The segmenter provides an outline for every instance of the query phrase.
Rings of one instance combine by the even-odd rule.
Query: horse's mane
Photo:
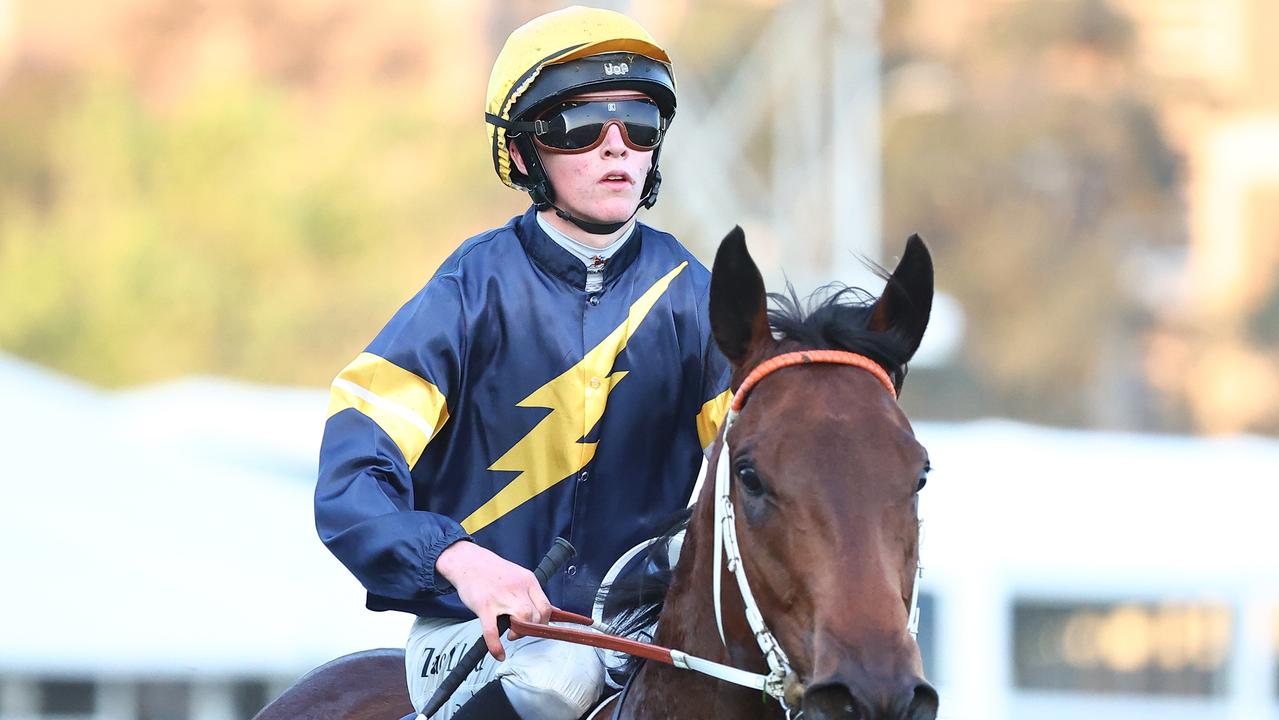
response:
[[[768,293],[773,306],[768,311],[768,319],[775,339],[782,343],[796,344],[805,349],[831,349],[849,351],[867,356],[883,367],[899,391],[907,371],[907,364],[912,350],[897,333],[869,329],[876,297],[861,288],[832,284],[821,287],[802,302],[791,284],[787,283],[786,293]],[[615,634],[634,637],[647,634],[660,615],[673,577],[673,570],[666,561],[671,540],[688,526],[692,508],[681,513],[678,520],[649,549],[644,571],[621,577],[607,588],[610,606],[617,609],[610,618],[610,631]],[[638,669],[641,660],[633,658],[614,672],[614,681],[621,683]],[[892,283],[888,273],[879,268],[873,268],[878,275]]]
[[[673,576],[673,570],[668,561],[670,544],[674,538],[686,529],[694,508],[690,507],[680,511],[672,525],[647,549],[641,572],[621,576],[606,588],[608,604],[613,611],[609,624],[611,633],[647,642],[653,640],[650,634],[662,610]],[[615,682],[620,685],[639,668],[640,658],[632,658],[619,668],[609,668]]]

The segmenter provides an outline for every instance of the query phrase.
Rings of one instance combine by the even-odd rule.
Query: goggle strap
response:
[[[549,123],[543,120],[537,120],[529,122],[519,121],[511,121],[486,112],[485,117],[486,121],[495,126],[513,133],[519,133],[532,132],[535,134],[541,134],[549,131]]]

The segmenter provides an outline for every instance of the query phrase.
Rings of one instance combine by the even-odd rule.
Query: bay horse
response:
[[[803,716],[807,720],[936,720],[938,693],[924,680],[921,657],[910,627],[918,560],[917,494],[926,481],[930,461],[895,398],[928,323],[933,293],[933,267],[928,249],[913,235],[878,299],[844,288],[806,311],[794,296],[773,295],[778,307],[770,312],[762,278],[738,227],[720,245],[711,274],[710,315],[713,337],[732,367],[735,410],[717,438],[704,484],[689,517],[678,562],[660,590],[665,599],[623,614],[632,619],[658,617],[655,644],[761,675],[779,673],[776,663],[767,661],[746,614],[747,603],[730,566],[741,566],[763,625],[785,667],[785,687],[776,703],[757,691],[651,661],[638,666],[620,697],[610,699],[590,717],[629,720],[681,718],[779,718]],[[308,719],[393,720],[412,713],[403,684],[403,654],[373,651],[339,660],[312,672],[256,716],[256,720]],[[728,503],[729,542],[717,536],[717,485]],[[739,558],[725,566],[721,543],[740,550]]]
[[[761,693],[658,663],[646,662],[631,678],[614,718],[779,718],[802,711],[805,720],[936,720],[939,695],[923,678],[919,649],[909,628],[918,564],[917,494],[925,483],[930,461],[895,398],[928,323],[933,295],[933,263],[924,242],[912,235],[880,298],[859,301],[851,289],[838,292],[806,313],[794,296],[773,296],[779,307],[770,313],[762,279],[738,228],[721,243],[712,272],[710,315],[715,341],[732,365],[739,415],[720,434],[660,611],[654,643],[711,661],[765,675],[771,670],[746,618],[745,604],[715,546],[715,476],[726,461],[742,565],[764,622],[789,659],[791,676],[784,703],[761,702]],[[855,368],[818,359],[822,351],[834,350],[873,361]],[[720,638],[712,578],[722,573],[722,633]],[[768,373],[753,386],[752,373]]]

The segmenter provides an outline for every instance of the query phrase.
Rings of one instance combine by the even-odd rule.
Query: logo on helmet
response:
[[[604,70],[605,74],[610,76],[619,75],[626,75],[629,71],[629,67],[627,63],[623,62],[618,64],[610,63],[604,63]]]

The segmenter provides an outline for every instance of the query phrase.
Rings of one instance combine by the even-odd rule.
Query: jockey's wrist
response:
[[[440,552],[435,564],[435,571],[437,575],[443,578],[456,590],[458,576],[466,565],[473,561],[472,553],[477,550],[484,550],[468,538],[460,538]]]

